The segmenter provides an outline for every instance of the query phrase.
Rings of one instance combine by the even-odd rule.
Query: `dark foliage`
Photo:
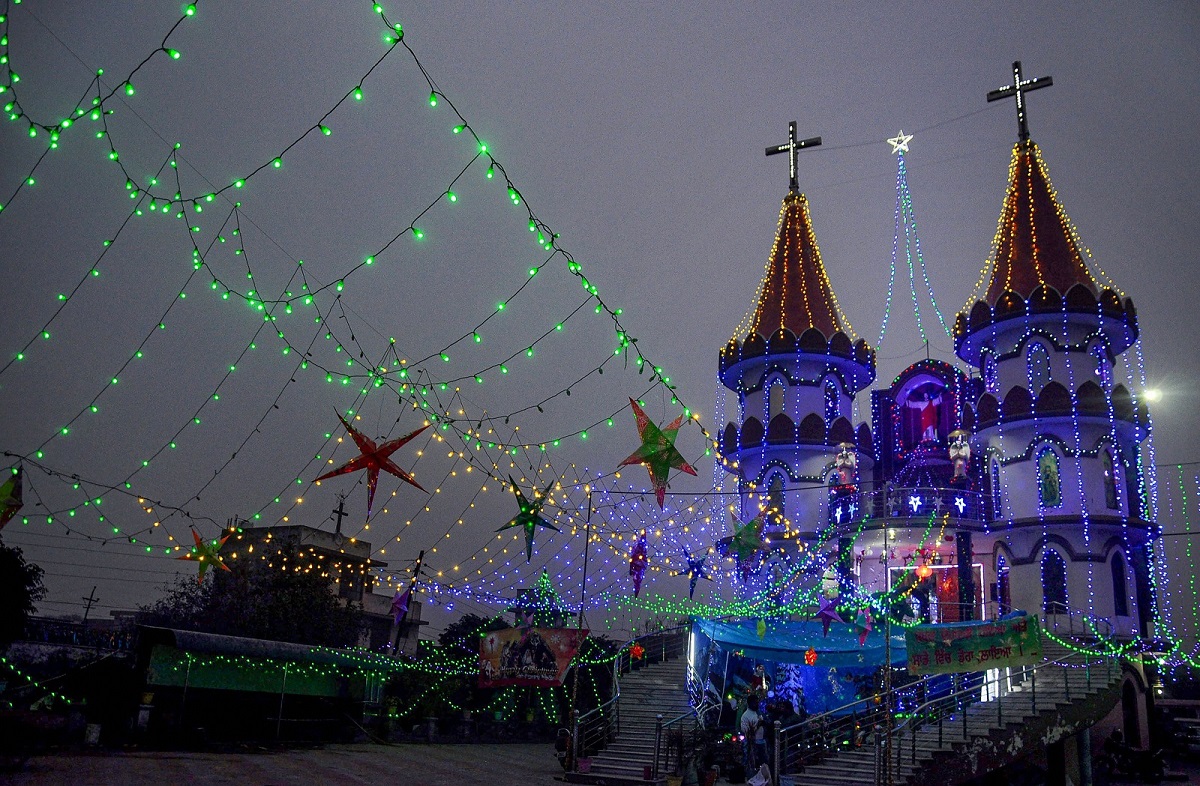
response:
[[[27,620],[35,612],[35,603],[45,597],[46,591],[42,582],[43,570],[38,566],[26,561],[20,548],[0,545],[0,650],[22,636]]]

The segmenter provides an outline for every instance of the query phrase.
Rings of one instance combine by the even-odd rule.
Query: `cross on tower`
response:
[[[822,141],[820,136],[802,140],[797,140],[797,123],[793,120],[789,125],[789,139],[788,143],[772,147],[766,148],[765,154],[768,156],[785,152],[789,153],[790,165],[790,191],[799,192],[796,167],[797,157],[800,150],[821,145]]]
[[[1022,69],[1020,61],[1015,61],[1012,66],[1013,74],[1013,84],[991,91],[987,95],[987,101],[990,102],[1014,96],[1016,101],[1019,130],[1019,140],[1023,142],[1029,140],[1029,135],[1024,98],[1024,93],[1052,85],[1052,77],[1049,76],[1027,80],[1022,80]]]

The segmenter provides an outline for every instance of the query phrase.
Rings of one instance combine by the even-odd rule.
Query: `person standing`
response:
[[[761,764],[767,761],[764,723],[762,717],[759,713],[759,702],[751,697],[741,719],[740,730],[744,740],[744,761],[747,774],[755,772]]]

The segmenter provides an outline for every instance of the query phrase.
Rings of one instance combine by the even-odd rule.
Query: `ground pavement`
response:
[[[169,786],[197,784],[227,784],[239,786],[290,786],[294,784],[397,786],[547,786],[563,773],[550,743],[533,744],[402,745],[331,745],[323,748],[250,753],[161,752],[101,752],[65,753],[31,758],[20,773],[0,774],[0,784],[21,786]]]

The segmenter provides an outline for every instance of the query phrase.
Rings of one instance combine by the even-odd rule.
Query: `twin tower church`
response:
[[[910,586],[914,616],[938,623],[990,618],[1015,608],[1066,618],[1108,619],[1119,636],[1150,636],[1153,604],[1150,547],[1156,531],[1149,505],[1148,412],[1118,370],[1139,335],[1134,303],[1110,282],[1098,280],[1049,180],[1041,152],[1027,132],[1024,94],[1051,80],[1023,80],[1016,62],[1013,83],[988,97],[1017,99],[1019,132],[992,254],[975,297],[954,320],[952,341],[959,365],[928,359],[909,365],[889,386],[870,390],[870,413],[857,422],[854,399],[877,379],[875,350],[848,332],[820,255],[806,199],[797,186],[796,154],[821,139],[797,140],[794,123],[788,144],[766,151],[790,153],[792,179],[748,334],[734,337],[719,354],[719,381],[737,396],[737,413],[728,412],[720,440],[721,453],[736,476],[743,522],[762,514],[773,550],[819,550],[828,559],[827,582],[838,581],[842,593]]]

